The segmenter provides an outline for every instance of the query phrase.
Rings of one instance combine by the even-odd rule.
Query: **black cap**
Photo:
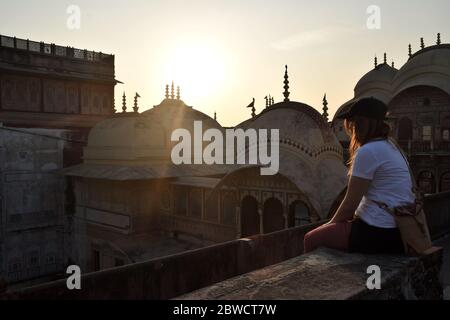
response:
[[[348,106],[339,114],[335,117],[338,119],[346,119],[350,118],[354,116],[360,116],[378,120],[385,120],[387,111],[387,105],[381,101],[373,97],[367,98],[362,98],[353,102]]]

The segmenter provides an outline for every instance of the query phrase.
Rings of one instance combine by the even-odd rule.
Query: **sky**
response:
[[[353,97],[353,89],[357,81],[372,68],[375,54],[382,61],[383,53],[387,51],[388,63],[394,61],[397,68],[401,67],[408,59],[408,44],[412,43],[413,51],[419,50],[420,37],[424,37],[426,45],[434,44],[439,31],[443,43],[450,43],[450,0],[395,0],[339,0],[312,1],[296,0],[91,0],[26,0],[0,0],[0,34],[115,54],[115,77],[124,83],[117,85],[115,90],[116,108],[120,110],[121,96],[125,90],[130,108],[136,91],[140,94],[140,111],[159,104],[164,97],[165,85],[173,81],[181,87],[181,98],[189,105],[211,116],[216,112],[218,121],[225,126],[233,126],[249,118],[251,111],[245,107],[255,98],[257,113],[265,107],[264,97],[271,94],[277,102],[282,101],[284,65],[289,67],[291,100],[304,102],[321,111],[323,95],[327,94],[331,117],[339,106]],[[79,14],[72,10],[73,6],[79,9]],[[74,24],[74,16],[80,24]]]

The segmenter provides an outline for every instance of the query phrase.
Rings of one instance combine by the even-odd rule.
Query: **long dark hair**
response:
[[[355,116],[349,119],[345,119],[344,123],[344,127],[346,132],[350,137],[350,142],[349,151],[350,157],[348,163],[350,173],[352,168],[355,155],[358,148],[362,146],[371,140],[378,138],[386,138],[386,139],[390,136],[391,130],[390,126],[386,122],[382,120],[377,120],[365,117],[359,116]]]

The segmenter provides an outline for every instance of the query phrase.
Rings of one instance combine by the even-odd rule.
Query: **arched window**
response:
[[[412,122],[409,118],[405,117],[404,117],[399,120],[398,129],[398,140],[401,141],[405,141],[412,140],[413,131],[413,127]]]
[[[288,225],[289,227],[293,227],[310,224],[311,222],[309,210],[308,206],[302,201],[297,201],[293,202],[289,207]]]
[[[255,235],[260,233],[260,218],[258,212],[258,205],[257,201],[254,197],[250,196],[246,196],[242,201],[241,206],[240,216],[241,220],[241,236],[244,237]]]
[[[202,215],[202,189],[199,188],[195,188],[190,190],[190,202],[189,200],[190,208],[190,216],[200,219]]]
[[[445,116],[442,120],[441,124],[442,130],[442,140],[445,141],[450,141],[450,116]]]
[[[174,214],[179,215],[187,215],[187,197],[188,193],[186,188],[182,186],[175,186],[174,189]]]
[[[422,140],[425,141],[431,141],[432,139],[432,126],[427,125],[422,127]]]
[[[440,192],[450,191],[450,172],[449,172],[442,174],[440,181]]]
[[[207,190],[205,194],[205,204],[204,219],[208,221],[214,222],[218,222],[218,208],[219,204],[218,199],[218,192],[214,192],[212,195],[210,190]]]
[[[449,141],[450,139],[450,129],[443,129],[442,132],[442,140],[447,141]]]
[[[265,201],[264,205],[263,218],[263,227],[264,233],[268,233],[284,229],[284,225],[283,206],[280,200],[274,198],[270,198]]]
[[[236,223],[236,200],[234,194],[231,193],[227,193],[223,196],[222,201],[222,223],[228,225],[235,225]]]
[[[418,186],[423,193],[427,193],[429,194],[434,193],[437,191],[435,189],[436,187],[434,175],[429,171],[423,171],[419,174],[417,182]]]

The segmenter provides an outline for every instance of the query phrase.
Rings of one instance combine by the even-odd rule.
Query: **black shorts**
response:
[[[355,218],[352,222],[349,240],[349,252],[357,253],[376,254],[404,254],[404,249],[399,228],[388,228],[390,229],[376,227],[369,225],[359,218]]]

